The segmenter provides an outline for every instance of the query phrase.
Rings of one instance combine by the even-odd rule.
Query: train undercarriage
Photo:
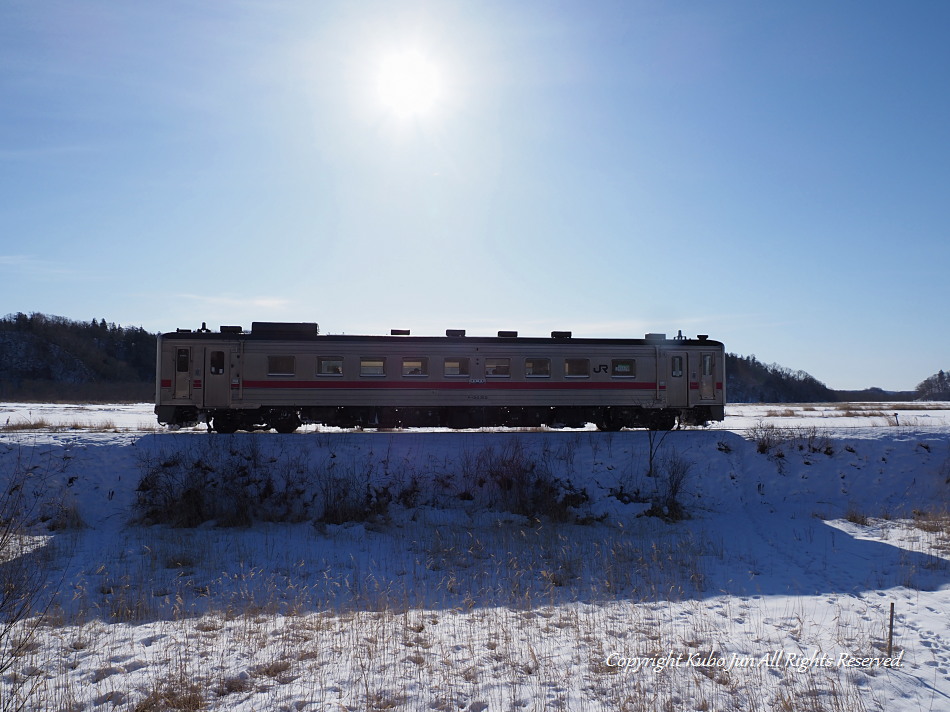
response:
[[[305,423],[345,428],[389,429],[423,427],[445,427],[456,429],[495,427],[581,427],[592,422],[602,431],[618,431],[624,428],[644,428],[652,430],[668,430],[687,425],[702,425],[711,420],[717,419],[709,406],[681,409],[669,408],[659,409],[630,406],[605,407],[585,406],[525,407],[365,407],[357,406],[335,407],[262,407],[254,409],[213,409],[203,410],[190,406],[158,406],[155,411],[161,423],[181,427],[193,426],[201,422],[209,423],[209,430],[220,433],[273,429],[280,433],[292,433]]]

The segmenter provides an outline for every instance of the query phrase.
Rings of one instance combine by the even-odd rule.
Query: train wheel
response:
[[[236,432],[238,428],[238,424],[236,421],[224,416],[215,416],[212,420],[212,428],[215,432],[223,434],[232,434]]]
[[[655,430],[662,430],[669,431],[674,429],[677,424],[677,417],[675,414],[665,413],[661,413],[654,416],[650,425],[650,429]]]
[[[605,408],[596,424],[599,430],[607,432],[616,432],[621,430],[624,424],[621,416],[609,408]]]
[[[267,424],[279,433],[288,434],[295,432],[300,425],[301,424],[299,418],[295,415],[288,415],[269,422]]]
[[[275,408],[273,409],[262,410],[259,414],[260,419],[258,422],[263,423],[263,429],[268,429],[272,428],[279,433],[292,433],[302,424],[297,410],[292,408]]]

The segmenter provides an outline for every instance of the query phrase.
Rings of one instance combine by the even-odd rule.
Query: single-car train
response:
[[[591,422],[604,431],[636,426],[660,430],[723,420],[725,400],[724,346],[705,335],[667,338],[665,334],[647,334],[641,339],[575,338],[570,331],[554,331],[550,337],[522,337],[513,331],[499,331],[495,337],[467,336],[464,330],[447,330],[445,336],[413,336],[403,330],[393,330],[389,336],[321,334],[316,323],[253,322],[250,332],[238,326],[221,326],[219,331],[182,329],[159,336],[156,381],[156,414],[160,424],[186,426],[204,422],[217,433],[262,429],[292,432],[308,422],[346,428],[552,426],[578,427]]]

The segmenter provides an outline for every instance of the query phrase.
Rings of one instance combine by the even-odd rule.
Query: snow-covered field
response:
[[[950,405],[731,406],[723,424],[651,437],[646,431],[376,432],[209,435],[201,428],[170,433],[155,429],[150,405],[85,406],[0,404],[0,503],[31,505],[29,550],[0,563],[0,585],[16,574],[45,586],[32,598],[44,613],[0,630],[0,712],[25,704],[28,710],[585,710],[950,710]],[[888,657],[890,605],[895,615]]]

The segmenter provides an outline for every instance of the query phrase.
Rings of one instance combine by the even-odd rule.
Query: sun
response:
[[[441,87],[441,78],[436,66],[420,51],[411,50],[386,56],[381,62],[378,78],[379,97],[384,106],[400,118],[417,117],[431,112],[439,98]]]

